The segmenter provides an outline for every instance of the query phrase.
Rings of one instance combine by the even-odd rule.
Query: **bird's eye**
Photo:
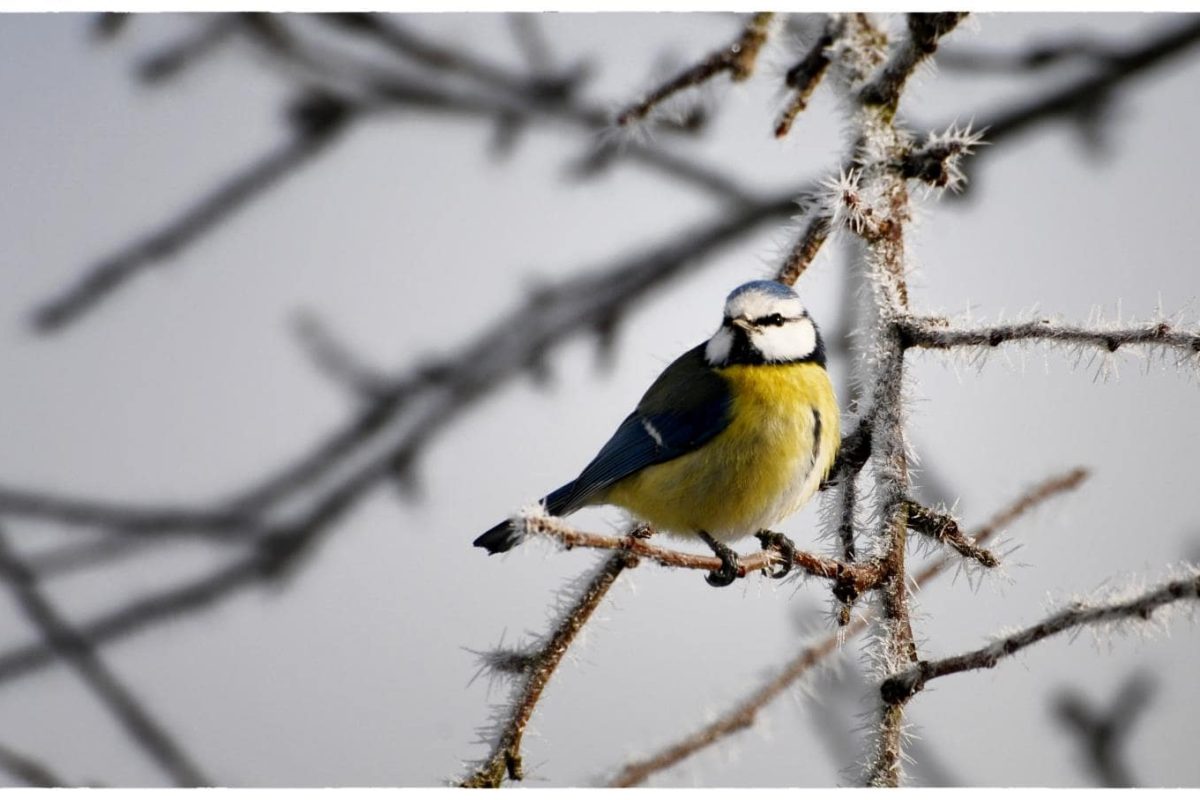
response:
[[[758,319],[754,322],[760,326],[781,326],[785,321],[783,315],[776,313]]]
[[[732,318],[727,315],[723,317],[722,326],[726,327],[730,327],[732,324]]]

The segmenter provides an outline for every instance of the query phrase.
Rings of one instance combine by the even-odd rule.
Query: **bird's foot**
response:
[[[705,578],[708,585],[719,588],[727,586],[734,582],[739,575],[738,557],[737,553],[726,545],[716,540],[706,532],[700,531],[699,535],[709,546],[721,561],[721,567],[708,573]]]
[[[655,528],[651,525],[647,523],[639,523],[629,532],[629,536],[636,539],[649,539],[655,534]]]
[[[770,573],[770,577],[776,579],[782,578],[790,572],[794,563],[796,548],[794,542],[784,534],[767,530],[762,530],[755,534],[761,543],[764,550],[775,549],[779,552],[782,560],[782,567],[777,571]]]

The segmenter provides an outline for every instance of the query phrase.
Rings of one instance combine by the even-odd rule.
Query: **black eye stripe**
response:
[[[786,319],[780,314],[776,313],[767,316],[761,317],[753,321],[756,326],[780,326],[789,321],[794,321],[792,320]]]

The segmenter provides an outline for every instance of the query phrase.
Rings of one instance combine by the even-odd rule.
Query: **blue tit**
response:
[[[612,504],[667,533],[703,538],[723,564],[706,578],[714,586],[730,585],[737,575],[736,553],[724,543],[756,533],[764,546],[779,546],[787,555],[784,573],[791,564],[792,543],[768,529],[806,504],[828,476],[840,444],[839,410],[818,328],[791,287],[772,281],[754,281],[736,288],[726,299],[722,324],[709,340],[686,352],[666,368],[596,456],[576,478],[541,500],[549,514],[562,517],[588,505]],[[479,536],[473,543],[493,554],[507,551],[520,542],[520,529],[506,520]]]

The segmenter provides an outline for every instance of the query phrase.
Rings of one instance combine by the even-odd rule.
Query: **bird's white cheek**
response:
[[[807,357],[816,349],[816,335],[812,324],[807,320],[802,320],[779,327],[769,328],[756,332],[751,341],[766,361],[784,362],[797,360]]]
[[[710,338],[705,349],[706,359],[710,365],[723,364],[728,360],[733,344],[733,333],[724,327]]]

